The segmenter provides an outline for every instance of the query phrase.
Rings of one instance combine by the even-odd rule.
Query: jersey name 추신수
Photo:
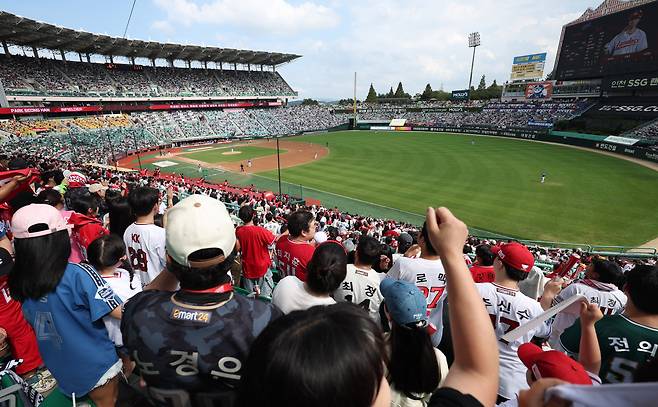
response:
[[[520,390],[528,388],[526,381],[526,368],[519,358],[517,352],[520,345],[530,342],[534,336],[546,338],[550,335],[550,326],[545,323],[514,341],[506,343],[500,340],[501,336],[520,326],[544,312],[539,303],[517,290],[501,286],[495,283],[475,283],[482,298],[498,339],[500,366],[499,375],[500,379],[498,394],[507,399],[514,399]]]

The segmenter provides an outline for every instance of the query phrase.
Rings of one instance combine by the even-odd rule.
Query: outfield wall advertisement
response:
[[[465,133],[526,139],[578,146],[607,151],[619,154],[633,157],[658,163],[658,153],[649,149],[607,142],[604,140],[596,140],[583,138],[569,137],[561,137],[553,135],[546,129],[501,129],[473,127],[439,126],[425,127],[412,127],[411,131],[423,131],[453,133]]]

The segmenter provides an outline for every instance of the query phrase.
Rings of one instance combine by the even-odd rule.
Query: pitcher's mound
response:
[[[223,152],[222,155],[235,155],[243,153],[240,151],[226,151],[228,152]]]

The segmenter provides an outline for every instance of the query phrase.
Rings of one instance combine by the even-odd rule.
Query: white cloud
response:
[[[220,46],[297,53],[304,57],[279,69],[286,80],[304,97],[337,99],[351,96],[354,71],[358,72],[358,96],[364,99],[371,81],[380,94],[402,81],[407,92],[413,94],[421,91],[428,82],[436,90],[443,84],[445,90],[464,89],[468,83],[472,50],[466,45],[469,32],[480,31],[483,45],[477,49],[473,81],[477,85],[482,75],[486,75],[488,85],[494,79],[501,83],[509,79],[513,56],[539,52],[548,52],[545,74],[552,70],[562,26],[580,15],[587,7],[596,6],[600,0],[574,0],[567,2],[556,2],[552,0],[508,0],[504,2],[493,0],[445,0],[437,1],[415,0],[175,0],[153,0],[164,13],[164,18],[179,32],[202,31],[201,38],[221,38]],[[207,34],[210,24],[218,33]]]
[[[232,25],[237,28],[256,29],[267,32],[283,34],[292,34],[302,31],[331,28],[337,25],[339,21],[338,15],[331,9],[325,6],[311,2],[303,2],[299,4],[293,4],[286,0],[217,0],[201,3],[190,0],[154,0],[155,4],[161,8],[167,15],[170,22],[175,23],[181,23],[187,26],[194,24]]]
[[[170,35],[174,33],[175,31],[174,27],[173,27],[169,21],[165,20],[157,20],[152,23],[151,26],[152,29],[159,31],[165,34]]]

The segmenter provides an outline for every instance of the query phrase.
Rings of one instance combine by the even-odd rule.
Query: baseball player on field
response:
[[[496,255],[494,262],[495,279],[494,283],[477,283],[476,286],[483,300],[499,341],[500,377],[498,395],[498,403],[515,398],[519,391],[528,387],[526,383],[526,368],[518,356],[517,352],[520,345],[531,341],[534,337],[547,338],[550,334],[550,327],[547,323],[529,332],[512,342],[506,343],[499,339],[506,333],[522,325],[526,322],[543,313],[543,309],[537,301],[520,292],[518,283],[527,277],[534,264],[534,256],[524,245],[514,242],[492,248],[492,252]]]

